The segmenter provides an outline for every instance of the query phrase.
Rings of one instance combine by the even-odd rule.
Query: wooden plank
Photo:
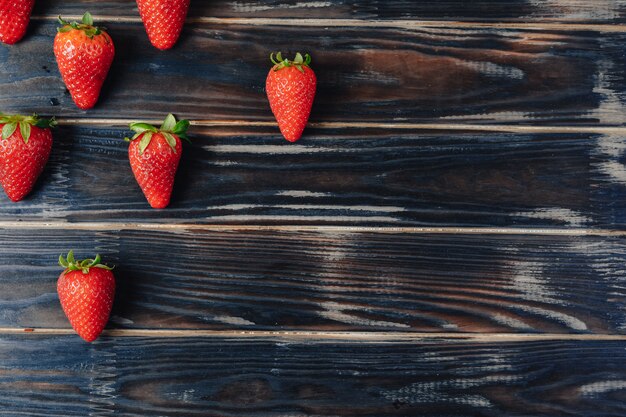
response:
[[[625,238],[541,236],[387,234],[350,232],[204,231],[177,230],[173,232],[118,230],[109,231],[0,229],[0,327],[69,328],[57,300],[55,283],[60,271],[56,263],[59,254],[74,247],[78,255],[87,256],[97,252],[116,266],[119,290],[110,326],[114,328],[191,329],[222,330],[237,329],[262,330],[431,332],[624,334],[626,327],[624,272],[626,245]]]
[[[552,0],[548,2],[520,0],[480,0],[469,2],[461,0],[427,0],[423,1],[401,0],[383,2],[370,0],[343,0],[288,2],[281,0],[247,0],[234,2],[223,0],[196,0],[191,3],[190,17],[209,16],[229,18],[249,17],[262,18],[332,18],[385,19],[430,19],[472,21],[526,22],[625,23],[626,0],[604,0],[591,2],[586,0]],[[50,0],[39,0],[35,11],[36,15],[81,14],[87,9],[96,14],[108,14],[118,16],[139,16],[134,0],[112,0],[93,2],[82,0],[72,0],[61,2]]]
[[[367,129],[309,129],[301,142],[292,145],[281,139],[276,128],[192,128],[193,144],[186,147],[170,209],[159,211],[150,209],[128,166],[127,145],[122,139],[128,132],[123,129],[62,127],[55,132],[56,141],[51,160],[36,189],[26,200],[18,204],[11,203],[3,193],[0,197],[0,221],[33,220],[45,221],[228,224],[267,224],[458,227],[595,227],[622,228],[626,221],[624,214],[624,168],[621,163],[623,138],[619,136],[584,134],[520,134],[468,132],[420,132]]]
[[[570,342],[467,344],[433,342],[414,344],[354,344],[243,342],[238,340],[111,338],[89,345],[74,337],[35,338],[0,337],[0,353],[3,359],[0,376],[0,406],[6,415],[69,416],[101,415],[218,416],[246,415],[251,416],[405,416],[409,415],[450,416],[582,416],[613,417],[626,415],[626,354],[622,343]]]
[[[17,46],[0,48],[0,107],[6,112],[36,112],[64,117],[119,118],[121,114],[130,118],[162,118],[167,112],[176,112],[190,119],[235,120],[247,122],[274,121],[263,90],[271,50],[294,51],[304,48],[314,55],[314,66],[318,73],[319,89],[311,120],[315,122],[347,122],[405,123],[410,122],[623,125],[624,121],[624,84],[621,70],[626,64],[623,54],[624,34],[564,31],[553,32],[479,28],[403,28],[268,26],[216,24],[189,24],[178,47],[166,54],[150,46],[141,23],[105,23],[117,44],[117,56],[98,107],[88,112],[78,110],[71,101],[59,76],[51,49],[56,23],[38,21],[29,37]]]

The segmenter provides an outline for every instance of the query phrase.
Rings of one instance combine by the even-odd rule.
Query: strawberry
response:
[[[179,38],[189,8],[190,0],[137,0],[138,9],[150,41],[152,45],[161,50],[166,50],[172,48]]]
[[[115,49],[112,39],[103,29],[93,26],[93,18],[87,11],[82,19],[82,23],[68,23],[59,17],[59,21],[62,25],[59,29],[54,41],[54,52],[61,75],[74,101],[78,107],[85,110],[94,107],[97,102],[103,84],[106,78],[115,54]]]
[[[36,115],[31,116],[11,115],[0,115],[0,127],[2,132],[0,139],[0,183],[11,200],[15,202],[22,200],[32,189],[37,179],[43,170],[48,160],[52,146],[52,136],[50,128],[56,126],[56,120],[39,119]]]
[[[88,342],[92,342],[101,334],[107,323],[112,308],[115,292],[115,279],[110,267],[100,263],[101,259],[99,255],[92,259],[78,260],[74,259],[73,251],[70,251],[65,259],[61,254],[59,258],[59,263],[64,269],[57,282],[57,290],[62,308],[70,323],[79,336]]]
[[[177,121],[173,115],[169,114],[165,119],[160,129],[145,123],[130,123],[130,129],[136,133],[132,138],[124,138],[130,142],[129,151],[129,158],[131,167],[135,177],[151,207],[158,209],[168,207],[176,173],[182,153],[182,147],[181,138],[188,140],[186,133],[190,121],[185,120]]]
[[[20,40],[25,34],[30,20],[30,16],[34,5],[34,0],[0,0],[0,41],[9,44],[14,44]]]
[[[274,59],[274,54],[269,55],[274,65],[268,75],[266,82],[266,90],[271,109],[275,116],[281,131],[286,140],[294,142],[300,139],[308,121],[315,96],[317,80],[314,72],[310,67],[311,58],[307,53],[304,59],[299,52],[293,61],[283,60],[280,51]]]

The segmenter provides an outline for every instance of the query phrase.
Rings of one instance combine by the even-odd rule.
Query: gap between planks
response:
[[[399,332],[341,332],[304,331],[222,330],[188,330],[166,329],[113,329],[104,331],[102,335],[108,337],[135,337],[233,339],[282,341],[315,341],[344,342],[393,343],[406,343],[439,340],[450,340],[473,343],[563,341],[626,341],[626,335],[614,334],[581,334],[551,333],[535,334],[513,333],[427,333],[411,332],[407,333]],[[0,335],[62,336],[75,334],[73,329],[33,328],[21,328],[5,327],[0,329]]]
[[[589,236],[612,237],[626,237],[626,230],[592,229],[580,229],[572,228],[566,229],[544,228],[520,228],[468,227],[435,227],[353,226],[309,225],[293,225],[219,224],[151,223],[78,222],[74,223],[60,221],[56,222],[36,221],[0,221],[0,229],[38,229],[61,230],[105,231],[116,230],[144,230],[180,232],[191,231],[235,232],[244,231],[304,232],[331,233],[370,233],[393,234],[448,234],[481,235],[532,235],[555,236]]]
[[[399,123],[390,122],[386,123],[368,122],[309,122],[308,127],[323,129],[340,129],[344,128],[367,129],[427,130],[505,132],[512,133],[572,133],[611,134],[626,134],[626,126],[546,126],[491,124],[460,124],[438,123]],[[269,121],[219,120],[190,120],[191,126],[206,127],[276,127],[276,122]],[[58,125],[73,126],[127,126],[132,122],[139,121],[139,119],[113,119],[105,118],[101,119],[77,118],[57,119]],[[163,119],[140,119],[146,123],[157,124],[161,123]]]
[[[626,341],[626,335],[612,334],[554,334],[480,333],[447,333],[397,332],[303,331],[249,331],[227,330],[222,331],[202,330],[153,329],[112,329],[103,331],[102,336],[115,337],[189,338],[242,339],[282,341],[326,341],[335,342],[404,343],[442,340],[475,343],[514,342],[555,341]],[[0,335],[24,335],[55,336],[72,335],[76,333],[71,329],[39,328],[0,328]]]
[[[434,28],[497,29],[534,30],[565,31],[587,31],[613,33],[626,33],[626,25],[618,24],[586,24],[578,23],[508,22],[445,21],[441,20],[374,20],[352,19],[332,19],[310,18],[293,19],[285,18],[230,18],[208,17],[189,17],[186,22],[192,24],[211,24],[234,25],[261,26],[339,27],[390,28],[409,29]],[[124,17],[108,15],[99,15],[98,20],[104,22],[129,23],[141,23],[140,17]],[[58,21],[56,16],[38,16],[31,16],[31,20],[52,21]],[[64,20],[80,20],[83,16],[75,15],[66,15]]]

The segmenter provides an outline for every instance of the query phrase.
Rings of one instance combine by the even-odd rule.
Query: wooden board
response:
[[[177,230],[170,232],[127,230],[93,231],[85,230],[40,230],[0,229],[0,327],[36,327],[69,328],[58,303],[55,284],[61,269],[56,264],[59,255],[73,248],[80,257],[94,256],[96,251],[116,266],[118,294],[110,326],[114,328],[293,330],[422,332],[625,333],[626,319],[623,264],[626,260],[626,240],[620,238],[539,236],[434,235],[405,233],[293,232],[270,230],[237,231]]]
[[[27,40],[13,47],[0,46],[0,107],[6,112],[36,112],[60,117],[77,116],[92,118],[161,118],[170,111],[191,119],[236,120],[247,123],[273,120],[264,91],[270,52],[278,50],[294,53],[298,50],[312,53],[319,81],[318,93],[311,118],[312,122],[437,123],[475,123],[624,125],[624,85],[622,69],[626,64],[623,54],[624,34],[565,31],[528,31],[487,28],[434,28],[312,27],[207,23],[189,24],[177,48],[164,53],[150,46],[141,23],[105,23],[117,45],[117,55],[98,107],[87,112],[76,109],[61,80],[51,51],[57,23],[38,22]]]
[[[306,343],[243,342],[235,340],[114,338],[90,346],[76,337],[22,338],[1,337],[0,342],[1,369],[0,378],[0,405],[5,415],[70,416],[107,415],[210,416],[397,416],[424,415],[441,417],[458,416],[581,416],[612,417],[626,415],[626,352],[622,343],[569,342],[460,344],[435,342],[409,345],[312,344]]]
[[[35,190],[26,200],[18,204],[11,203],[3,193],[0,197],[0,221],[30,220],[139,222],[166,223],[388,225],[403,226],[593,227],[624,228],[625,186],[621,136],[585,134],[518,134],[445,131],[425,132],[371,129],[309,129],[304,139],[296,144],[287,144],[273,127],[243,128],[191,128],[193,144],[186,147],[170,209],[159,211],[150,208],[134,179],[128,163],[127,144],[121,139],[130,132],[124,129],[62,127],[55,132],[55,147],[48,167]]]
[[[509,22],[531,22],[600,23],[624,23],[626,12],[626,0],[561,0],[539,1],[517,0],[478,0],[470,2],[462,0],[427,0],[417,1],[407,0],[385,1],[363,0],[344,0],[289,2],[282,0],[247,0],[234,2],[225,0],[197,0],[191,2],[190,18],[203,17],[247,18],[269,18],[378,19],[437,19],[450,21]],[[110,14],[116,16],[138,16],[134,0],[112,0],[93,2],[74,0],[59,2],[52,0],[38,0],[34,14],[43,15],[73,14],[78,15],[88,10],[95,14]]]

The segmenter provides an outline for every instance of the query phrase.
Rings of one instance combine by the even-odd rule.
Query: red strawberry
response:
[[[0,41],[9,44],[14,44],[20,40],[25,34],[29,23],[30,17],[34,4],[34,0],[0,0]]]
[[[277,60],[273,59],[275,54],[271,54],[271,60],[275,65],[269,72],[266,82],[266,90],[270,105],[283,135],[289,142],[294,142],[300,139],[308,121],[315,96],[317,80],[314,72],[310,67],[311,58],[307,53],[304,59],[299,52],[293,61],[283,60],[280,51],[276,56]]]
[[[138,9],[150,41],[152,45],[161,50],[166,50],[172,48],[177,41],[182,30],[189,6],[190,0],[137,0]]]
[[[186,133],[189,123],[186,119],[177,122],[173,115],[169,113],[160,129],[145,123],[132,123],[129,128],[136,133],[132,138],[125,138],[130,141],[129,152],[130,164],[135,177],[150,205],[154,208],[160,209],[168,206],[173,188],[176,173],[182,153],[182,146],[180,138],[187,139]]]
[[[76,105],[82,109],[90,109],[96,105],[103,84],[106,78],[115,54],[115,50],[113,42],[109,35],[100,28],[93,26],[93,19],[89,13],[85,13],[80,24],[75,22],[69,23],[59,17],[59,21],[63,26],[59,28],[54,41],[54,51],[61,75]]]
[[[30,116],[12,115],[14,116],[0,115],[0,127],[2,131],[0,139],[0,183],[11,200],[16,202],[22,200],[32,189],[37,179],[45,167],[52,148],[52,135],[50,129],[56,125],[55,119],[39,119],[36,115]]]
[[[65,259],[61,254],[59,258],[59,263],[64,269],[57,282],[57,290],[62,308],[70,323],[79,336],[88,342],[92,342],[101,334],[107,323],[112,308],[115,292],[115,279],[110,267],[100,263],[101,259],[99,255],[92,259],[74,260],[73,251],[70,251]]]

